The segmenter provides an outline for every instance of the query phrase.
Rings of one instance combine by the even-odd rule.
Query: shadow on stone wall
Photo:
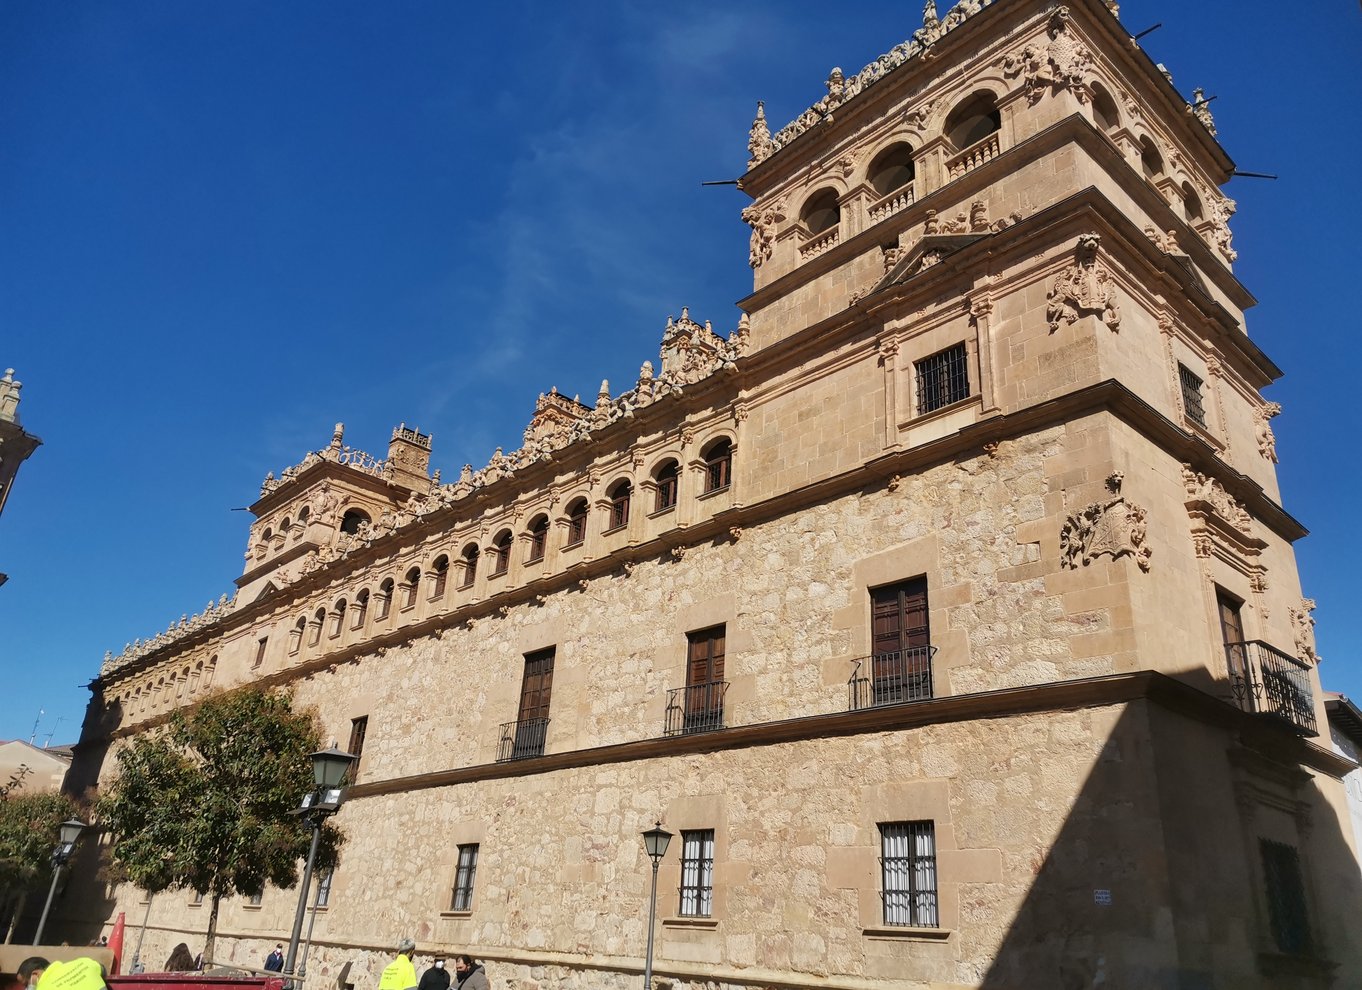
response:
[[[1029,990],[1035,988],[1137,987],[1152,990],[1207,990],[1211,988],[1356,986],[1362,977],[1351,927],[1362,912],[1362,876],[1335,809],[1325,800],[1316,778],[1299,770],[1304,744],[1285,730],[1250,723],[1257,717],[1232,711],[1229,725],[1213,725],[1144,699],[1127,706],[1047,852],[1039,852],[1022,903],[980,985],[988,990]],[[1258,843],[1261,830],[1289,820],[1297,825],[1314,947],[1308,957],[1280,954],[1271,937]]]

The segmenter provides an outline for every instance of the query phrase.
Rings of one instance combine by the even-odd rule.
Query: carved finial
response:
[[[935,29],[938,26],[939,22],[935,0],[926,0],[923,10],[923,28],[929,30]]]
[[[1212,115],[1208,105],[1210,100],[1205,97],[1203,89],[1198,87],[1193,89],[1193,100],[1189,107],[1192,113],[1205,127],[1211,136],[1216,136],[1216,129]]]
[[[597,397],[597,406],[598,408],[609,404],[611,397],[610,398],[609,384],[608,380],[602,380]]]
[[[750,156],[748,167],[753,167],[763,161],[772,154],[774,148],[764,111],[764,104],[761,100],[757,102],[757,111],[749,132],[748,148]]]
[[[688,310],[688,306],[683,306],[681,317],[681,322],[690,322],[689,314]]]

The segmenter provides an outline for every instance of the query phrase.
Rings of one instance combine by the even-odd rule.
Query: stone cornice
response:
[[[471,766],[359,784],[349,789],[348,801],[484,780],[509,779],[570,769],[700,754],[813,740],[919,728],[927,726],[1116,705],[1146,700],[1189,718],[1236,732],[1242,743],[1281,764],[1306,766],[1339,779],[1355,765],[1349,760],[1169,676],[1150,670],[941,698],[907,704],[812,716],[673,737],[658,737],[607,746],[550,754],[532,759]]]

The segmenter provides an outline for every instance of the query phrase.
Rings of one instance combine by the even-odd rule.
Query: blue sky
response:
[[[604,377],[621,389],[655,353],[666,318],[683,307],[727,333],[751,284],[740,192],[698,183],[741,175],[755,100],[764,98],[774,130],[819,98],[832,65],[855,71],[918,27],[918,3],[745,2],[456,4],[428,2],[69,3],[7,0],[0,9],[0,358],[24,383],[22,421],[45,442],[24,467],[0,525],[0,730],[0,737],[73,742],[101,657],[230,591],[241,565],[251,504],[262,478],[328,442],[333,423],[345,421],[347,441],[380,456],[399,421],[435,434],[434,464],[450,479],[464,462],[483,464],[496,446],[515,447],[540,391],[593,394]],[[1185,93],[1205,87],[1226,149],[1242,170],[1280,173],[1279,181],[1234,179],[1236,272],[1261,303],[1248,314],[1249,333],[1287,373],[1267,394],[1285,407],[1276,422],[1284,505],[1313,532],[1296,546],[1306,595],[1315,597],[1325,684],[1362,700],[1357,612],[1359,528],[1349,504],[1358,486],[1357,430],[1356,165],[1362,154],[1354,108],[1362,104],[1362,20],[1354,3],[1295,5],[1239,0],[1126,0],[1121,17],[1132,32],[1163,22],[1143,43]]]

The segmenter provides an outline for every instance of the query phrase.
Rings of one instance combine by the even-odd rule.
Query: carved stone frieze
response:
[[[1292,626],[1297,658],[1312,664],[1319,664],[1320,658],[1316,651],[1314,630],[1315,622],[1311,613],[1316,609],[1316,601],[1303,597],[1298,606],[1288,606]]]
[[[1063,325],[1070,325],[1086,315],[1094,315],[1113,331],[1118,331],[1121,317],[1116,301],[1114,279],[1110,271],[1098,258],[1099,237],[1095,234],[1086,234],[1078,239],[1075,262],[1064,269],[1056,278],[1047,296],[1047,317],[1051,333],[1055,332]]]
[[[1104,554],[1118,560],[1122,556],[1131,556],[1142,571],[1149,572],[1152,551],[1147,542],[1147,510],[1128,502],[1120,493],[1124,475],[1116,472],[1107,479],[1107,488],[1115,498],[1091,503],[1068,517],[1060,532],[1061,566],[1075,570]]]
[[[1213,244],[1226,260],[1232,262],[1237,259],[1237,253],[1231,245],[1232,233],[1229,227],[1229,218],[1233,216],[1237,210],[1237,205],[1233,199],[1213,192],[1209,198],[1209,210],[1211,222],[1210,237]]]

